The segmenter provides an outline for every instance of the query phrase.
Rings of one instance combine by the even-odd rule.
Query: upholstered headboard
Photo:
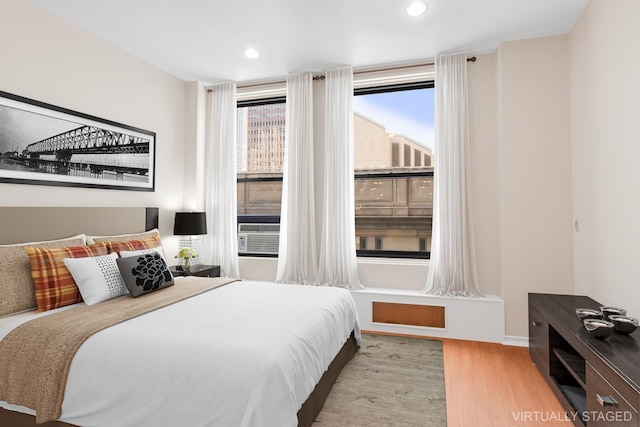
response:
[[[83,233],[89,235],[114,235],[132,233],[149,230],[158,227],[158,208],[132,207],[0,207],[0,244],[9,244],[65,238],[77,234]]]

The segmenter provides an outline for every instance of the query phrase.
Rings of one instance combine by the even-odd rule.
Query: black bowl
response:
[[[589,332],[592,337],[599,339],[603,339],[609,337],[613,333],[614,329],[614,324],[610,321],[599,319],[584,319],[583,322],[585,329]]]
[[[618,333],[625,334],[629,334],[635,331],[639,324],[638,319],[631,317],[620,315],[610,315],[609,319],[614,325],[614,331]]]

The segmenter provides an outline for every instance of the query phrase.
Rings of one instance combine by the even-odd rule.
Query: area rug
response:
[[[321,426],[426,426],[433,427],[446,426],[446,410],[442,343],[436,340],[369,334],[363,334],[361,347],[339,376],[328,397],[323,409],[316,419],[314,425]]]

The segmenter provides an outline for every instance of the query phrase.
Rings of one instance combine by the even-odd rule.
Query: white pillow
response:
[[[123,258],[142,255],[151,254],[155,253],[156,252],[160,254],[165,261],[166,263],[166,258],[163,252],[163,249],[161,245],[157,247],[132,251],[120,251],[120,257]]]
[[[66,258],[63,260],[65,265],[70,272],[78,287],[84,301],[87,305],[91,305],[114,298],[118,297],[127,293],[128,291],[117,266],[116,261],[118,254],[114,252],[108,255],[92,257],[78,258]]]

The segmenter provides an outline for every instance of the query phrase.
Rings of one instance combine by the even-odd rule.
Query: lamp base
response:
[[[195,265],[202,264],[202,260],[201,256],[202,250],[202,236],[182,236],[179,240],[178,248],[181,249],[186,247],[190,247],[194,249],[197,255],[196,257],[188,260],[180,259],[180,265],[185,269],[182,271],[188,271],[190,268],[185,266],[185,261],[188,261],[186,265]]]

